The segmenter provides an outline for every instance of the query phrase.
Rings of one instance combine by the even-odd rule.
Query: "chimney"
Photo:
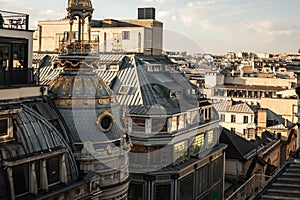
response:
[[[284,123],[285,122],[284,126],[285,124],[285,127],[288,127],[288,119],[285,119]]]
[[[155,16],[156,12],[155,8],[151,7],[147,8],[138,8],[138,18],[139,20],[146,19],[150,19],[155,20]]]
[[[267,109],[259,109],[258,111],[257,124],[259,128],[266,128],[267,126]]]

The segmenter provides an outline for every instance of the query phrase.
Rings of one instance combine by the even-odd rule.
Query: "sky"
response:
[[[300,0],[92,0],[95,9],[93,19],[113,18],[114,19],[137,19],[137,7],[156,7],[156,19],[164,23],[164,50],[187,51],[190,53],[202,53],[225,54],[231,51],[238,52],[242,51],[251,52],[292,53],[297,53],[300,46]],[[1,10],[13,11],[26,13],[30,15],[30,28],[35,29],[38,20],[55,19],[59,19],[66,16],[66,8],[67,0],[0,0]]]

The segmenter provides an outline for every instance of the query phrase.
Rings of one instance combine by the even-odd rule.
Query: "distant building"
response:
[[[146,13],[143,17],[136,20],[118,20],[112,19],[96,20],[92,20],[91,29],[91,34],[90,38],[85,33],[81,36],[83,40],[92,40],[97,41],[100,52],[109,53],[134,53],[157,54],[162,54],[163,34],[163,23],[155,20],[155,8],[150,9],[152,15],[148,15],[148,10],[140,8],[139,10],[140,14]],[[62,42],[72,39],[74,41],[78,40],[77,34],[78,26],[78,21],[74,20],[72,35],[69,35],[69,19],[54,20],[38,21],[38,28],[34,34],[35,39],[33,50],[37,52],[51,52],[55,51],[58,52],[61,48]],[[83,26],[87,29],[87,23]]]

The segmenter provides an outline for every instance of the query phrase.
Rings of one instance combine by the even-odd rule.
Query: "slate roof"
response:
[[[112,84],[112,90],[116,93],[118,102],[122,105],[126,105],[130,107],[129,112],[132,114],[138,114],[145,115],[146,113],[150,114],[171,114],[180,113],[187,110],[198,107],[197,97],[192,95],[188,95],[186,91],[194,89],[193,87],[187,79],[183,75],[176,71],[165,71],[162,66],[161,71],[149,71],[148,68],[150,62],[159,63],[163,65],[171,63],[163,55],[159,60],[156,56],[155,59],[150,56],[143,56],[142,60],[137,56],[129,56],[124,58],[117,76]],[[125,85],[131,86],[131,90],[126,94],[118,94],[120,88]],[[170,91],[178,91],[182,92],[182,97],[174,98],[170,96]],[[163,107],[165,109],[156,109],[158,105]],[[147,63],[143,61],[147,59]]]
[[[19,111],[13,121],[14,127],[13,125],[14,140],[3,143],[0,144],[0,162],[4,161],[9,162],[21,159],[30,158],[34,156],[43,155],[47,155],[47,153],[54,152],[58,150],[64,149],[67,151],[66,156],[66,160],[68,180],[70,182],[77,180],[78,176],[77,166],[74,158],[70,148],[68,144],[54,126],[53,126],[44,118],[32,109],[23,104],[19,104],[18,107]],[[6,180],[3,180],[2,181],[0,177],[0,185],[9,185],[9,183],[2,182]]]
[[[250,159],[257,154],[256,151],[258,147],[253,143],[247,140],[228,130],[229,129],[222,128],[222,130],[219,142],[222,143],[227,144],[228,146],[226,150],[226,158],[233,159],[237,159],[241,161],[245,161]]]
[[[256,108],[251,106],[248,104],[244,102],[238,102],[231,100],[223,102],[216,104],[214,104],[214,106],[218,112],[224,112],[241,113],[245,113],[254,114],[257,110]]]

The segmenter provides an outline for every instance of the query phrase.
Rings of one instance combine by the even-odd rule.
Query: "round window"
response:
[[[111,129],[113,122],[113,120],[111,116],[109,115],[105,115],[101,117],[100,122],[99,124],[101,129],[104,131],[109,131]]]

